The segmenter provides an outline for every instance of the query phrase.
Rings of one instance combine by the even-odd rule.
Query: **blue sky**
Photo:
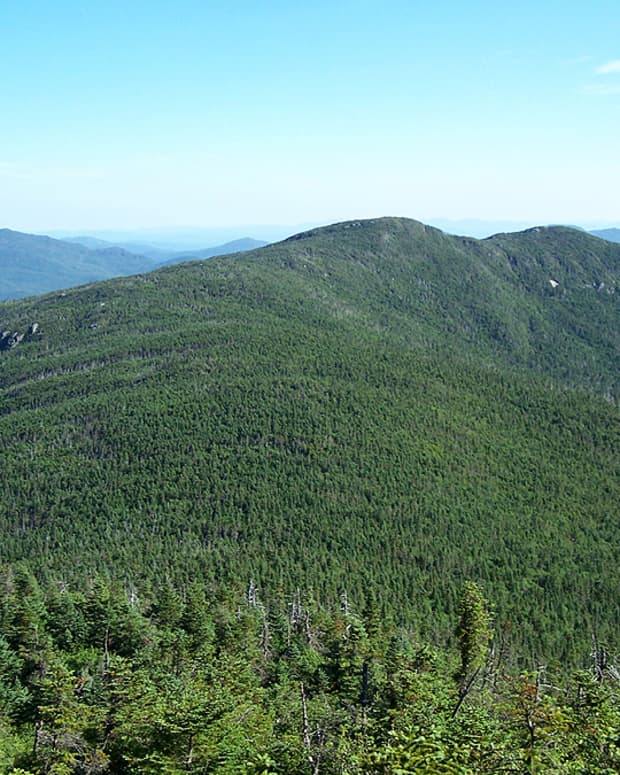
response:
[[[431,220],[442,218],[620,225],[620,7],[614,2],[523,1],[513,7],[496,2],[314,0],[310,3],[278,0],[76,2],[7,0],[0,4],[0,225],[23,230],[84,229],[315,223],[392,214]]]

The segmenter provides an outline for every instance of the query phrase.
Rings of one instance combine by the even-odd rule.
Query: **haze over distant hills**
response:
[[[590,233],[594,235],[604,239],[608,241],[616,242],[620,242],[620,229],[616,228],[610,228],[608,229],[603,229],[590,231]]]
[[[352,601],[379,600],[383,616],[444,638],[452,631],[462,580],[480,579],[495,603],[497,628],[523,653],[576,661],[590,650],[592,631],[604,642],[618,642],[620,456],[619,375],[620,324],[620,246],[565,227],[536,228],[481,240],[454,237],[409,219],[385,218],[320,227],[248,253],[180,265],[0,306],[0,440],[5,481],[20,484],[0,490],[0,559],[24,561],[49,581],[109,572],[139,590],[170,581],[196,580],[225,594],[242,594],[251,580],[266,598],[309,588],[318,600],[335,600],[345,589]]]
[[[246,237],[228,242],[222,245],[196,250],[175,252],[159,263],[158,266],[166,266],[189,260],[211,258],[215,256],[248,251],[267,245],[267,242]]]
[[[204,248],[173,250],[166,249],[161,246],[145,243],[136,242],[116,243],[88,236],[66,238],[65,241],[79,244],[92,249],[98,249],[116,247],[153,259],[153,268],[160,266],[172,264],[191,259],[203,259],[221,255],[253,249],[268,244],[265,240],[258,240],[248,237],[241,238],[224,243]]]
[[[93,249],[43,236],[22,233],[3,228],[0,232],[0,299],[8,299],[43,293],[114,276],[137,273],[153,268],[153,262],[145,256],[140,256],[115,246]]]
[[[198,249],[211,247],[229,242],[244,236],[249,236],[269,243],[283,239],[291,235],[321,225],[317,223],[285,224],[248,224],[240,223],[232,226],[210,227],[196,226],[124,229],[85,229],[79,232],[73,231],[53,230],[50,235],[59,239],[79,239],[85,236],[103,240],[116,245],[146,246],[172,252],[187,252]]]
[[[40,235],[26,234],[3,228],[0,232],[0,300],[14,299],[67,288],[98,280],[150,271],[158,266],[171,264],[192,259],[203,259],[258,247],[266,243],[248,238],[243,238],[226,244],[193,251],[170,251],[147,245],[119,245],[88,236],[60,240]]]

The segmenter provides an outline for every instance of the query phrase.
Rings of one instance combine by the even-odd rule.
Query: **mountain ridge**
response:
[[[220,245],[193,251],[170,251],[155,249],[143,255],[129,245],[118,245],[95,238],[74,238],[60,240],[49,236],[24,233],[5,228],[0,230],[0,301],[37,295],[114,277],[150,271],[160,266],[173,264],[193,259],[205,259],[218,255],[251,249],[267,243],[249,238],[244,238]]]
[[[201,260],[227,254],[243,252],[265,246],[270,243],[249,237],[243,237],[222,244],[210,247],[193,250],[176,251],[170,256],[157,264],[157,268],[187,261],[200,259]]]
[[[152,267],[150,260],[120,248],[91,249],[45,236],[22,233],[3,228],[0,232],[0,271],[2,275],[2,284],[0,288],[0,299],[14,298],[66,288],[80,283],[91,282],[119,274],[145,271]]]
[[[618,529],[620,422],[617,405],[618,274],[620,247],[571,230],[548,230],[481,241],[457,238],[401,218],[350,222],[246,253],[184,264],[0,306],[0,330],[27,334],[16,346],[0,351],[0,428],[7,490],[0,494],[0,559],[24,560],[55,581],[77,573],[112,572],[140,589],[163,579],[201,578],[211,588],[241,590],[252,578],[266,598],[281,589],[312,588],[318,597],[335,599],[343,588],[359,600],[369,591],[380,597],[386,617],[398,615],[440,638],[447,637],[462,578],[477,578],[490,589],[502,628],[511,622],[519,650],[571,659],[588,649],[591,628],[611,642],[617,642]],[[592,277],[602,271],[609,290],[592,288]]]
[[[122,242],[122,241],[115,242],[87,236],[65,237],[62,241],[80,244],[93,249],[99,249],[115,247],[126,250],[137,255],[143,255],[153,260],[153,269],[167,265],[194,259],[203,259],[235,252],[240,252],[268,245],[267,241],[255,239],[247,236],[205,247],[198,247],[193,249],[173,250],[155,245],[143,243]]]

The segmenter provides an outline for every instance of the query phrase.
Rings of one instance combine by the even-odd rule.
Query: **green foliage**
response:
[[[0,636],[0,718],[18,718],[28,700],[28,689],[19,681],[24,671],[24,661],[16,651],[12,649],[4,636]]]
[[[457,677],[463,690],[472,682],[473,678],[484,666],[488,658],[488,647],[493,635],[491,624],[491,617],[487,603],[478,585],[472,581],[467,581],[458,608],[459,620],[457,635],[461,662]]]
[[[267,608],[254,593],[239,599],[210,598],[210,616],[214,624],[208,644],[187,634],[180,617],[175,625],[153,622],[153,606],[133,600],[132,613],[143,639],[129,650],[116,638],[89,648],[71,639],[63,643],[50,636],[63,628],[67,609],[57,607],[56,591],[43,587],[41,599],[54,601],[54,611],[42,603],[40,641],[49,644],[35,672],[23,672],[19,656],[24,644],[11,645],[0,628],[0,680],[14,668],[9,685],[14,698],[24,693],[35,702],[30,715],[0,712],[0,773],[79,775],[86,773],[210,773],[260,775],[430,773],[491,775],[503,771],[609,774],[620,767],[620,686],[612,655],[598,656],[593,670],[567,674],[539,670],[518,674],[492,669],[485,684],[470,694],[457,716],[453,710],[461,689],[453,671],[459,655],[416,640],[410,632],[377,621],[371,638],[348,599],[333,610],[317,605],[300,592]],[[64,589],[76,618],[88,621],[92,591]],[[487,606],[475,584],[469,584],[463,595],[476,623],[485,618]],[[189,591],[166,584],[167,596],[177,601],[187,597]],[[105,589],[119,589],[113,581]]]
[[[513,659],[554,658],[580,666],[593,634],[614,644],[618,636],[620,430],[616,400],[620,322],[617,289],[620,248],[569,229],[547,229],[477,241],[452,237],[406,219],[382,219],[323,228],[249,254],[178,267],[0,306],[0,330],[25,334],[18,346],[0,351],[0,438],[5,486],[0,493],[0,560],[24,563],[46,587],[55,626],[46,631],[57,646],[67,639],[79,648],[121,648],[128,658],[138,653],[149,635],[132,612],[141,597],[152,603],[152,621],[174,640],[179,665],[188,648],[212,642],[217,628],[235,630],[234,623],[215,620],[210,603],[215,595],[236,598],[252,579],[267,606],[272,598],[291,597],[297,588],[312,589],[316,601],[332,600],[344,589],[361,604],[375,597],[375,616],[415,628],[418,634],[451,644],[463,579],[475,578],[493,593],[496,631],[512,646]],[[44,647],[36,592],[25,589],[24,599],[1,609],[10,620],[6,638],[33,654]],[[74,610],[62,588],[78,581],[88,604]],[[364,648],[359,660],[373,668],[372,653]]]

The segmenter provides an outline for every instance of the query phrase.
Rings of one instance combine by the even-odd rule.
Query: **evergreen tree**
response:
[[[459,621],[456,633],[459,647],[460,665],[456,676],[458,683],[458,701],[454,710],[455,716],[465,698],[470,692],[486,664],[489,654],[489,645],[493,636],[493,632],[491,624],[492,620],[488,604],[479,586],[474,581],[467,581],[464,587],[459,606]]]

